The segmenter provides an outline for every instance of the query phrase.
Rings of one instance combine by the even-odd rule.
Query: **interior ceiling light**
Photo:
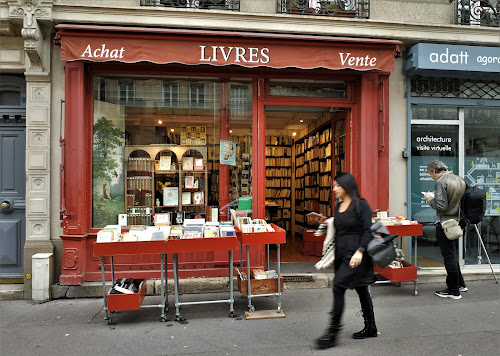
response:
[[[299,122],[302,123],[305,121],[302,119],[300,119]]]
[[[292,135],[294,137],[298,134],[295,132],[293,132]]]
[[[171,128],[170,131],[173,132],[175,131],[174,128]]]
[[[233,131],[234,130],[229,130],[229,133],[232,133]]]
[[[158,124],[162,125],[160,124],[162,124],[162,120],[158,120]]]

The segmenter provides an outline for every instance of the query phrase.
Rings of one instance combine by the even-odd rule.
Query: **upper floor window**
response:
[[[277,0],[278,13],[310,15],[327,16],[333,16],[359,18],[370,18],[370,0]]]
[[[213,9],[217,10],[240,11],[240,0],[141,0],[141,6],[158,6],[180,8]]]
[[[178,107],[179,105],[179,83],[177,82],[163,82],[162,90],[163,96],[163,106],[168,107]]]
[[[136,92],[135,81],[121,81],[119,84],[118,97],[118,101],[124,103],[129,103],[134,101],[136,96]]]
[[[500,0],[457,0],[457,24],[476,26],[487,26],[500,27]]]
[[[205,84],[201,84],[189,83],[189,102],[191,106],[196,107],[204,107],[205,105],[206,92],[206,88]]]

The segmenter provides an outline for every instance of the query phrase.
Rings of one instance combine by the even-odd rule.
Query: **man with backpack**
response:
[[[436,236],[444,261],[445,268],[447,272],[447,276],[446,280],[447,288],[435,293],[439,297],[455,299],[461,299],[461,292],[468,291],[461,273],[458,258],[458,247],[457,240],[449,240],[446,236],[441,223],[451,219],[460,220],[459,207],[466,188],[466,184],[462,178],[447,170],[447,166],[442,162],[438,160],[433,160],[427,166],[427,170],[430,175],[435,181],[435,188],[434,195],[430,194],[425,194],[424,196],[429,205],[436,210],[437,215],[436,228]]]

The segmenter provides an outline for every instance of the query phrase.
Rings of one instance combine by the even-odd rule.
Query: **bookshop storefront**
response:
[[[63,233],[61,284],[77,284],[102,278],[98,260],[92,252],[98,230],[107,225],[151,225],[160,213],[175,225],[187,218],[227,221],[229,209],[244,210],[254,218],[265,218],[270,193],[295,180],[296,154],[304,154],[292,147],[294,142],[305,139],[321,126],[343,129],[345,152],[340,160],[332,145],[331,162],[320,166],[332,176],[341,170],[351,171],[358,180],[361,192],[376,209],[388,210],[388,135],[389,79],[400,42],[382,40],[222,32],[71,25],[58,25],[56,40],[61,46],[61,57],[65,64],[65,96],[63,153],[61,175],[61,214]],[[205,252],[179,255],[180,277],[227,275],[227,253]],[[125,258],[115,261],[115,269],[135,278],[152,278],[160,275],[159,257],[141,256],[137,259]],[[252,250],[252,258],[259,266],[264,264],[264,247]],[[295,183],[291,183],[288,209],[295,212]],[[270,148],[265,145],[287,145],[292,149]],[[334,137],[330,133],[320,138],[333,143]],[[334,123],[344,119],[343,127]],[[290,115],[293,106],[298,114]]]
[[[460,244],[459,254],[461,263],[467,265],[479,265],[488,263],[481,241],[481,238],[492,263],[500,264],[500,224],[500,133],[500,48],[433,44],[417,44],[409,50],[405,67],[409,79],[407,83],[408,101],[408,142],[411,142],[411,158],[408,166],[411,171],[409,186],[410,216],[424,224],[424,236],[419,242],[419,267],[442,267],[442,257],[436,244],[434,222],[436,212],[427,205],[421,192],[433,191],[434,182],[426,171],[427,163],[435,159],[441,160],[455,173],[464,178],[467,184],[478,187],[486,191],[486,214],[483,220],[478,226],[481,236],[477,236],[475,228],[469,226]]]

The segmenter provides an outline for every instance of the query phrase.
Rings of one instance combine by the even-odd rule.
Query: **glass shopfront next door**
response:
[[[421,193],[434,190],[434,182],[427,172],[427,165],[430,161],[438,159],[444,162],[450,170],[464,178],[468,185],[476,185],[487,191],[487,209],[485,218],[478,227],[492,263],[500,263],[499,242],[497,233],[500,229],[497,217],[500,215],[500,209],[497,204],[500,200],[500,109],[470,108],[430,105],[414,105],[412,109],[411,132],[411,217],[424,225],[424,237],[418,241],[418,265],[422,267],[443,267],[443,260],[435,236],[435,210],[429,207]],[[488,263],[474,228],[469,226],[464,237],[459,243],[460,249],[459,258],[466,264],[475,264]]]

